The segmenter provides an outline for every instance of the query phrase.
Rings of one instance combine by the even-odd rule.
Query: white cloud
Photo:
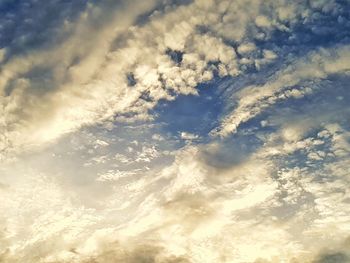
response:
[[[0,78],[2,113],[3,118],[1,128],[3,136],[1,143],[8,152],[17,152],[55,140],[64,134],[77,130],[84,126],[115,119],[119,121],[148,120],[153,118],[147,113],[160,99],[172,100],[175,94],[197,94],[196,85],[212,79],[214,71],[218,71],[221,76],[237,76],[243,72],[247,59],[238,60],[234,49],[227,42],[238,42],[241,52],[254,52],[254,36],[249,33],[257,24],[264,27],[265,40],[269,39],[268,31],[279,30],[275,10],[293,25],[306,7],[302,4],[294,6],[283,2],[250,0],[249,4],[243,1],[195,1],[186,5],[163,5],[165,11],[155,11],[143,25],[134,24],[139,16],[155,7],[158,2],[151,0],[134,4],[124,1],[116,8],[111,8],[109,4],[94,5],[90,3],[75,23],[67,19],[58,30],[65,37],[62,43],[31,51],[24,55],[11,56],[3,63]],[[273,51],[263,50],[262,58],[257,58],[253,63],[259,68],[275,59],[277,55]],[[184,54],[181,63],[172,60],[166,53],[170,49]],[[326,66],[326,72],[332,72],[341,66],[345,66],[347,59]],[[132,72],[136,84],[130,87],[126,76]],[[264,14],[260,14],[265,7],[271,5],[277,7]],[[31,77],[37,70],[41,78]],[[266,28],[268,21],[273,21],[272,27]],[[213,62],[218,63],[217,68],[208,65]],[[207,32],[200,32],[200,28],[208,28]],[[239,123],[233,120],[233,130]],[[294,9],[294,16],[290,15],[289,9]],[[107,12],[109,19],[104,19]]]
[[[253,118],[269,107],[279,101],[284,100],[289,97],[300,98],[312,92],[312,89],[308,87],[299,89],[295,89],[287,90],[291,87],[298,85],[303,81],[308,80],[316,81],[336,73],[346,73],[350,68],[349,57],[350,59],[350,50],[348,46],[327,50],[321,50],[317,52],[313,52],[305,59],[301,59],[285,69],[278,72],[266,83],[260,86],[248,86],[241,90],[237,96],[238,105],[222,122],[221,126],[211,132],[213,135],[226,136],[236,132],[240,124],[245,122]]]
[[[101,182],[116,181],[120,179],[132,176],[138,174],[138,171],[139,173],[141,169],[138,169],[134,170],[123,171],[115,170],[117,171],[111,170],[105,173],[99,174],[97,179],[96,180]]]
[[[255,44],[253,43],[245,43],[241,44],[238,48],[238,52],[242,54],[249,53],[255,50],[256,48]]]
[[[335,244],[345,239],[348,219],[342,211],[347,211],[346,199],[348,196],[342,166],[347,167],[348,158],[331,164],[326,168],[339,179],[333,182],[326,183],[313,180],[314,176],[309,170],[296,167],[292,169],[283,167],[282,159],[268,153],[273,149],[280,150],[280,157],[292,155],[294,150],[285,150],[286,144],[300,145],[299,149],[313,150],[313,147],[321,145],[317,140],[321,141],[316,132],[315,138],[305,138],[305,134],[292,137],[283,137],[283,129],[272,135],[281,137],[267,142],[263,147],[237,163],[226,166],[211,163],[207,156],[219,154],[223,147],[218,144],[197,146],[189,146],[177,152],[174,162],[164,168],[159,172],[134,169],[124,170],[110,170],[104,173],[99,173],[95,178],[102,188],[84,194],[99,196],[97,208],[89,208],[82,195],[75,195],[58,181],[49,181],[47,176],[36,177],[35,172],[25,181],[18,182],[16,186],[11,180],[10,188],[4,192],[1,188],[0,193],[6,202],[1,205],[10,212],[5,216],[7,233],[1,242],[7,246],[12,243],[11,253],[6,256],[8,260],[24,257],[30,262],[36,262],[30,253],[35,248],[45,243],[45,249],[38,250],[37,255],[43,258],[43,262],[49,262],[53,260],[65,262],[80,262],[101,256],[101,261],[106,260],[105,247],[116,247],[109,253],[112,261],[126,251],[131,251],[138,246],[156,245],[162,248],[160,259],[171,255],[193,262],[233,261],[244,262],[253,262],[259,259],[275,262],[292,258],[313,258],[323,246],[330,242]],[[341,128],[338,124],[328,125],[329,138],[340,134]],[[327,240],[321,239],[331,230],[337,234],[337,238],[328,236]],[[107,192],[107,185],[112,185],[113,191],[101,197],[102,193]],[[22,230],[24,225],[30,225],[29,233]],[[326,134],[325,128],[320,128],[320,136]],[[296,214],[285,218],[285,213]],[[20,207],[21,213],[19,217],[16,211]],[[12,168],[11,176],[17,172]],[[314,239],[322,240],[315,244]],[[56,238],[63,235],[64,239]]]
[[[350,136],[344,125],[347,112],[340,111],[321,114],[313,109],[301,116],[285,110],[260,122],[263,129],[252,129],[236,137],[198,145],[199,135],[180,131],[174,138],[157,130],[155,135],[141,124],[122,131],[123,125],[113,121],[128,122],[155,118],[148,113],[162,100],[173,100],[178,95],[198,95],[197,84],[213,79],[214,74],[234,77],[246,73],[245,68],[256,66],[257,71],[278,58],[278,52],[267,43],[262,49],[255,41],[267,41],[276,29],[288,34],[294,23],[314,17],[311,9],[304,4],[287,1],[219,1],[197,0],[180,5],[149,1],[134,3],[122,2],[121,8],[111,8],[112,3],[90,4],[75,22],[68,20],[56,31],[65,36],[59,45],[49,45],[20,54],[5,53],[0,76],[0,130],[0,158],[10,158],[11,152],[20,153],[26,149],[34,151],[70,132],[76,134],[41,152],[17,157],[16,163],[0,165],[0,209],[5,212],[0,217],[0,261],[11,262],[144,262],[288,262],[294,258],[296,262],[311,262],[324,256],[319,253],[326,245],[342,252],[349,230],[349,170]],[[304,81],[322,79],[331,75],[349,72],[349,46],[311,52],[307,57],[297,60],[271,76],[265,84],[245,87],[237,93],[237,107],[223,122],[217,135],[226,136],[236,131],[240,124],[252,119],[264,110],[282,100],[302,98],[316,91],[312,85],[304,85]],[[311,6],[321,12],[335,12],[339,8],[334,1],[319,1]],[[178,150],[179,137],[192,142]],[[143,21],[140,17],[155,7],[159,8]],[[91,133],[79,131],[82,126],[94,126]],[[133,137],[132,128],[138,136]]]
[[[181,132],[180,136],[181,136],[182,139],[187,140],[195,140],[199,138],[199,136],[195,134],[186,132]]]

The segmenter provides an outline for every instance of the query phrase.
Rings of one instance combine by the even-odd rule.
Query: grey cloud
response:
[[[350,238],[348,237],[339,245],[336,248],[332,249],[325,249],[320,251],[318,255],[316,255],[314,261],[313,259],[312,263],[349,263],[350,261]]]
[[[118,241],[107,243],[92,256],[81,255],[77,249],[73,248],[65,252],[66,253],[72,255],[70,260],[59,259],[57,260],[52,257],[49,259],[45,259],[39,256],[37,257],[28,255],[24,258],[22,258],[18,255],[11,255],[8,250],[0,254],[0,262],[9,262],[13,263],[22,262],[34,263],[39,261],[53,263],[66,263],[70,262],[81,263],[115,263],[119,262],[126,263],[189,263],[191,262],[186,255],[181,256],[177,256],[167,253],[163,247],[151,244],[135,244],[121,245]]]
[[[153,245],[139,245],[134,248],[127,249],[123,248],[117,243],[107,244],[108,248],[101,252],[97,255],[90,258],[86,260],[82,260],[81,263],[112,263],[116,262],[131,263],[190,263],[190,261],[183,256],[177,256],[167,255],[162,247]]]
[[[350,261],[350,257],[346,254],[342,252],[333,252],[335,253],[331,253],[320,256],[321,257],[313,262],[315,263],[349,263]]]

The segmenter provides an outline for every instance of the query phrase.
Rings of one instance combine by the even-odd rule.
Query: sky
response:
[[[0,262],[13,263],[350,263],[350,0],[344,0],[96,0],[0,0],[0,211]]]

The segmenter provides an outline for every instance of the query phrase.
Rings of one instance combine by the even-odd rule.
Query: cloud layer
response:
[[[86,263],[91,262],[154,262],[158,263],[267,262],[350,262],[349,232],[350,226],[350,128],[349,124],[350,102],[348,85],[350,78],[350,1],[323,1],[198,0],[190,1],[155,0],[139,1],[0,1],[0,89],[0,209],[5,212],[0,216],[0,262]]]

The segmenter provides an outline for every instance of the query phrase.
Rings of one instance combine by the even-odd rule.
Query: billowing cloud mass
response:
[[[350,28],[350,2],[343,0],[313,0],[307,1],[267,0],[149,0],[142,1],[38,0],[14,1],[0,0],[0,225],[0,262],[19,263],[112,263],[116,262],[137,263],[144,262],[167,263],[272,263],[276,262],[301,263],[350,262]]]

